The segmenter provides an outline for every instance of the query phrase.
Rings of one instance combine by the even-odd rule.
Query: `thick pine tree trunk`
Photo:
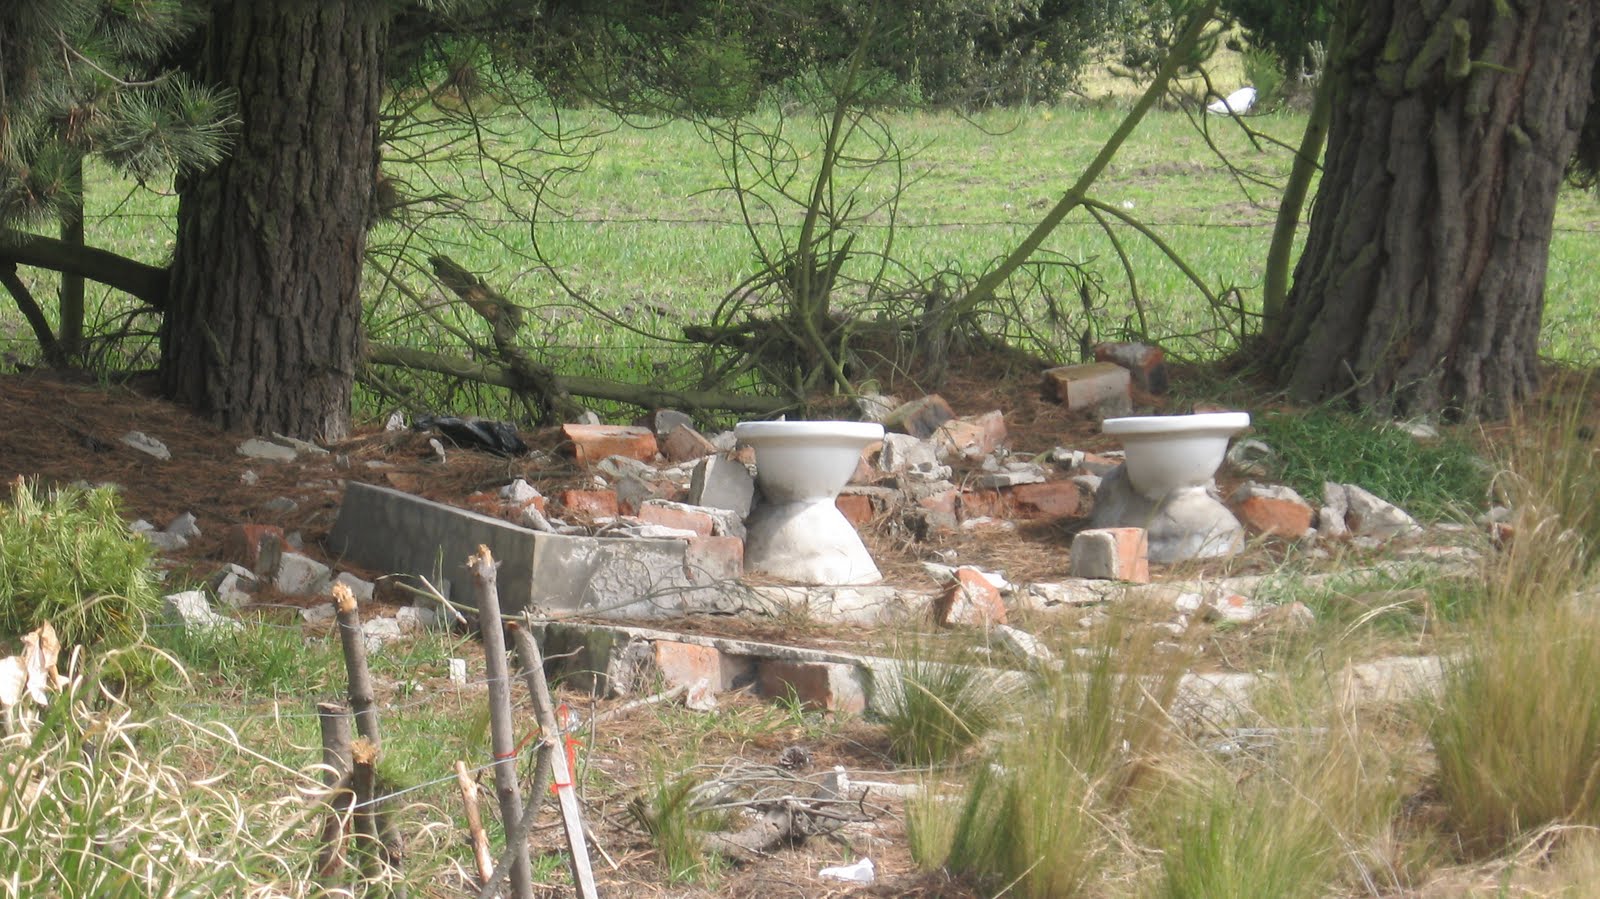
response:
[[[360,298],[362,263],[378,158],[378,114],[386,30],[385,4],[365,0],[244,2],[213,3],[203,75],[236,91],[240,122],[233,152],[221,165],[182,184],[169,304],[162,327],[161,383],[170,396],[207,414],[226,427],[332,440],[348,435],[352,386],[361,349]]]
[[[1546,269],[1557,195],[1590,99],[1590,75],[1600,43],[1600,7],[1592,0],[1358,0],[1350,5],[1345,46],[1330,61],[1335,82],[1327,157],[1306,243],[1282,317],[1268,323],[1269,365],[1297,400],[1315,401],[1343,395],[1385,413],[1501,416],[1533,391]]]

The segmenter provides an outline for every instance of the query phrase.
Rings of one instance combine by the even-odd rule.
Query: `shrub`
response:
[[[19,478],[13,483],[11,503],[0,507],[0,636],[22,634],[49,620],[65,645],[100,643],[119,646],[132,642],[143,630],[147,617],[159,608],[160,599],[151,566],[152,550],[149,542],[131,533],[118,513],[117,496],[111,489],[56,488],[41,497],[26,480]]]

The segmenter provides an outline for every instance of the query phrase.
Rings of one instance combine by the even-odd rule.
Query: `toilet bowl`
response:
[[[863,449],[884,437],[880,424],[837,421],[742,422],[735,427],[735,438],[755,450],[756,480],[763,501],[746,520],[745,569],[801,583],[821,585],[867,584],[881,580],[881,575],[854,528],[833,502],[854,472]]]
[[[1105,434],[1118,437],[1124,448],[1127,475],[1135,488],[1147,498],[1158,500],[1180,487],[1208,487],[1225,456],[1230,437],[1249,426],[1250,416],[1242,411],[1168,416],[1149,416],[1114,418],[1103,421],[1102,429]]]
[[[1231,412],[1184,415],[1111,418],[1102,423],[1102,432],[1119,438],[1125,450],[1124,464],[1107,475],[1099,486],[1091,524],[1095,527],[1141,527],[1147,530],[1149,560],[1162,563],[1231,555],[1243,548],[1243,526],[1216,494],[1213,478],[1225,457],[1230,437],[1249,426],[1249,413]]]

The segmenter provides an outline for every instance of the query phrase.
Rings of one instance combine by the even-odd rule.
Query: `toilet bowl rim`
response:
[[[864,444],[883,439],[884,429],[881,423],[819,420],[815,421],[762,421],[738,423],[733,430],[737,439],[746,443],[766,439],[824,438],[858,440]]]
[[[1195,435],[1210,431],[1226,436],[1249,427],[1250,417],[1248,412],[1219,412],[1161,416],[1137,416],[1106,419],[1102,423],[1102,433],[1115,436]]]

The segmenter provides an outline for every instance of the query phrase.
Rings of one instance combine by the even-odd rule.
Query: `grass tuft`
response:
[[[889,685],[883,718],[889,736],[891,755],[901,763],[916,766],[936,766],[954,760],[969,747],[986,737],[1000,722],[1006,711],[1002,692],[992,681],[993,674],[961,657],[945,660],[934,658],[924,638],[914,637],[896,642],[897,676]]]
[[[1278,453],[1279,470],[1273,473],[1309,500],[1322,497],[1324,482],[1353,483],[1425,520],[1463,517],[1463,511],[1481,509],[1489,479],[1487,468],[1468,441],[1449,433],[1430,441],[1419,440],[1400,428],[1349,413],[1321,408],[1260,415],[1252,422],[1257,437]]]

